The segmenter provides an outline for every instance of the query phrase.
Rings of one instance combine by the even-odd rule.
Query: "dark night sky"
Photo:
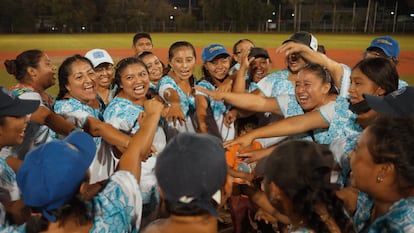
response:
[[[398,9],[401,15],[402,14],[407,14],[414,13],[414,0],[399,0],[398,3]],[[368,0],[349,0],[345,1],[340,2],[344,2],[344,6],[351,7],[352,7],[353,3],[356,2],[358,7],[367,6]],[[377,1],[379,5],[388,7],[392,7],[396,5],[395,4],[396,0],[373,0],[373,2]],[[174,5],[176,5],[180,7],[188,7],[189,1],[190,0],[168,0]],[[277,5],[282,1],[280,0],[269,0],[272,4]],[[191,3],[193,7],[197,5],[198,4],[198,0],[191,0]],[[265,2],[268,0],[257,0],[260,1]]]

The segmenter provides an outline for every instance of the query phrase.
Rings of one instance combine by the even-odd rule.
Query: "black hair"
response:
[[[328,83],[330,84],[330,88],[328,92],[330,94],[338,94],[338,91],[336,87],[330,71],[326,68],[317,64],[308,64],[299,70],[299,73],[305,71],[309,71],[315,73],[317,77],[321,78],[323,84]]]
[[[319,52],[323,54],[326,54],[326,50],[324,45],[318,45],[317,50],[317,52]]]
[[[202,215],[209,214],[211,213],[207,210],[197,205],[189,203],[189,204],[182,203],[176,202],[171,202],[165,199],[164,201],[166,210],[169,214],[171,214],[179,216],[197,216]],[[212,199],[211,198],[210,203],[210,204],[216,207],[218,206],[216,202]]]
[[[412,153],[414,150],[414,117],[395,117],[380,115],[373,123],[369,125],[367,129],[370,133],[370,137],[368,145],[368,149],[373,159],[374,163],[380,164],[381,163],[392,163],[395,167],[395,171],[397,176],[396,180],[400,190],[399,191],[404,195],[406,191],[411,190],[414,186],[414,160]]]
[[[138,40],[142,38],[146,38],[150,40],[152,44],[152,39],[149,33],[145,32],[139,32],[141,33],[136,33],[133,38],[133,46],[135,45]]]
[[[23,79],[26,76],[27,72],[27,68],[30,67],[37,68],[39,64],[40,59],[43,55],[44,53],[40,50],[35,49],[31,50],[28,50],[21,53],[17,56],[15,60],[5,60],[4,64],[8,73],[15,76],[15,78],[19,81]]]
[[[65,59],[60,66],[58,72],[59,87],[59,91],[57,96],[56,99],[59,100],[63,99],[64,97],[68,92],[67,88],[66,90],[66,86],[68,83],[68,78],[71,74],[72,70],[72,64],[77,61],[83,61],[89,64],[93,70],[93,66],[90,60],[82,55],[77,54],[72,56]]]
[[[156,56],[153,52],[149,51],[143,51],[142,53],[137,56],[142,62],[143,60],[143,58],[149,55],[153,55]],[[165,64],[160,60],[159,60],[162,65],[163,69],[162,75],[164,76],[168,74],[169,70]]]
[[[148,70],[144,63],[137,57],[128,57],[123,59],[118,62],[115,68],[115,72],[114,83],[118,85],[118,87],[122,86],[121,85],[121,74],[127,66],[134,64],[138,64],[144,67],[148,74]],[[117,92],[118,94],[121,89],[121,88],[118,88]]]
[[[303,218],[310,228],[317,232],[329,232],[328,227],[322,220],[315,207],[316,204],[324,204],[328,212],[333,218],[343,232],[354,232],[352,223],[345,213],[343,202],[337,197],[335,193],[339,186],[330,182],[330,178],[334,163],[333,156],[327,145],[318,144],[314,142],[302,140],[289,140],[282,143],[271,153],[266,161],[264,174],[267,185],[272,182],[278,186],[289,198],[292,202],[293,208],[292,212]]]
[[[234,55],[235,54],[237,53],[237,47],[240,43],[245,42],[249,42],[254,45],[253,41],[249,40],[251,39],[244,38],[239,40],[233,45],[232,51]]]
[[[174,54],[175,50],[181,47],[186,47],[191,49],[193,54],[194,58],[196,58],[196,51],[194,47],[190,42],[186,41],[180,41],[173,43],[170,47],[168,53],[168,58],[170,62],[174,56]],[[193,88],[195,85],[196,79],[193,74],[190,78],[189,80],[193,91],[194,93],[194,88]],[[170,70],[171,68],[169,64],[167,69]]]
[[[234,127],[236,131],[237,135],[241,135],[242,130],[245,130],[250,126],[254,129],[258,127],[259,127],[259,119],[257,115],[255,114],[252,115],[247,117],[241,118],[237,118],[235,122],[234,123]]]
[[[255,46],[255,44],[250,39],[244,38],[239,40],[233,45],[233,46],[232,50],[233,54],[237,54],[238,50],[237,52],[237,47],[240,43],[245,42],[249,42]],[[232,56],[231,64],[230,62],[230,67],[234,66],[237,62],[235,61],[233,57]]]
[[[389,59],[380,57],[376,57],[374,58],[370,58],[364,59],[357,63],[353,68],[353,70],[358,69],[364,74],[372,81],[385,90],[384,95],[388,94],[398,89],[399,76],[395,65]]]
[[[51,215],[56,217],[59,222],[59,226],[63,226],[68,220],[73,218],[73,216],[76,216],[76,222],[81,226],[86,225],[94,219],[94,215],[93,208],[89,208],[87,203],[80,198],[78,193],[78,195],[69,200],[67,204],[60,207],[54,210],[48,211]],[[41,213],[41,209],[34,207],[25,206],[23,210],[23,215],[27,217],[26,225],[26,229],[25,229],[27,233],[35,233],[42,232],[47,230],[49,225],[49,221],[41,215],[31,215],[31,213]]]

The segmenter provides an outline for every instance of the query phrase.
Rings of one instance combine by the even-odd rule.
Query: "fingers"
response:
[[[239,143],[233,140],[229,140],[231,141],[225,141],[223,144],[224,148],[226,148],[236,145],[240,144]]]
[[[163,103],[159,101],[154,98],[147,100],[144,102],[144,108],[147,113],[160,113],[162,112],[164,108],[164,104]]]

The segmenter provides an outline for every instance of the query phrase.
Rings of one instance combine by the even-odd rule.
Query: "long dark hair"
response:
[[[181,47],[186,47],[191,49],[193,54],[194,58],[196,58],[196,51],[194,47],[190,42],[186,41],[180,41],[173,43],[170,47],[168,53],[168,58],[170,62],[174,56],[175,50]],[[193,73],[189,80],[192,88],[192,90],[194,90],[194,86],[196,81],[196,79],[194,76],[194,74]],[[170,70],[170,64],[168,64],[168,70]]]
[[[368,146],[368,150],[372,156],[373,162],[378,164],[385,163],[393,163],[397,177],[396,178],[399,190],[404,195],[408,195],[405,193],[414,187],[414,160],[412,154],[414,150],[414,117],[393,117],[382,115],[376,119],[373,123],[369,125],[367,129],[370,133],[371,137]]]
[[[27,50],[21,53],[13,60],[5,60],[4,64],[8,73],[15,76],[16,80],[20,81],[26,76],[27,72],[27,68],[30,67],[37,68],[39,64],[40,59],[43,55],[44,53],[40,50],[35,49],[31,50]]]
[[[364,59],[357,63],[352,69],[358,69],[364,74],[372,81],[385,90],[384,95],[391,93],[393,91],[398,89],[399,76],[396,68],[395,64],[390,61],[389,59],[380,57],[376,57],[374,58],[370,58]]]
[[[83,61],[89,64],[93,69],[93,66],[90,60],[83,56],[78,54],[72,56],[65,59],[60,66],[58,72],[59,87],[59,91],[56,99],[59,100],[63,99],[64,97],[68,92],[67,88],[66,90],[66,86],[68,83],[68,77],[71,75],[72,71],[72,64],[77,61]]]
[[[143,61],[143,58],[149,55],[153,55],[157,57],[159,59],[157,55],[150,51],[143,51],[140,55],[136,56],[142,61]],[[167,75],[170,69],[170,67],[165,65],[163,61],[159,60],[159,61],[161,64],[163,69],[162,73],[162,77],[163,76]]]
[[[329,214],[333,217],[337,224],[343,232],[354,232],[353,226],[351,221],[345,214],[343,202],[336,196],[335,192],[340,187],[330,182],[330,178],[334,161],[332,153],[327,146],[304,140],[289,140],[282,143],[271,153],[266,161],[264,176],[267,184],[273,182],[289,197],[293,205],[293,212],[297,214],[305,220],[308,226],[316,232],[329,232],[328,226],[322,220],[315,207],[315,205],[320,203],[325,205]]]

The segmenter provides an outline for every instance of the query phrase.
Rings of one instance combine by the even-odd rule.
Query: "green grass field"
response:
[[[129,34],[30,34],[8,35],[0,35],[0,53],[4,51],[21,51],[34,48],[39,48],[45,50],[78,49],[87,49],[96,47],[107,48],[130,48],[132,43],[132,38],[134,34]],[[155,47],[163,47],[168,48],[174,41],[185,40],[192,42],[197,47],[202,47],[212,43],[221,43],[227,47],[231,47],[238,40],[242,38],[248,38],[254,41],[257,47],[276,48],[292,34],[280,33],[268,33],[264,34],[252,33],[151,33]],[[316,34],[315,35],[318,39],[319,43],[324,45],[330,49],[354,49],[361,50],[365,49],[371,40],[378,35],[369,34],[365,35],[357,34]],[[414,51],[414,35],[393,35],[393,37],[399,41],[402,50],[410,51]]]
[[[133,33],[126,34],[22,34],[12,35],[4,34],[0,35],[0,59],[4,59],[4,54],[11,52],[20,52],[29,49],[37,48],[43,50],[87,50],[93,48],[115,49],[122,48],[127,49],[131,48]],[[267,48],[276,48],[292,34],[288,33],[197,33],[151,33],[155,48],[167,48],[174,42],[182,40],[186,40],[192,43],[196,47],[201,48],[212,43],[220,43],[230,49],[236,41],[242,38],[248,38],[255,42],[256,46]],[[328,49],[362,50],[363,51],[374,37],[379,36],[371,34],[364,35],[358,34],[322,34],[316,33],[315,35],[318,39],[319,44],[323,44]],[[393,37],[399,41],[402,51],[414,51],[414,35],[393,35]],[[0,60],[0,85],[7,87],[14,84],[15,80],[5,70],[3,66],[4,60]],[[407,81],[411,84],[414,84],[414,77],[410,76],[401,76],[401,78]],[[52,95],[56,93],[56,84],[50,91]],[[8,57],[5,59],[12,59],[15,57]]]

